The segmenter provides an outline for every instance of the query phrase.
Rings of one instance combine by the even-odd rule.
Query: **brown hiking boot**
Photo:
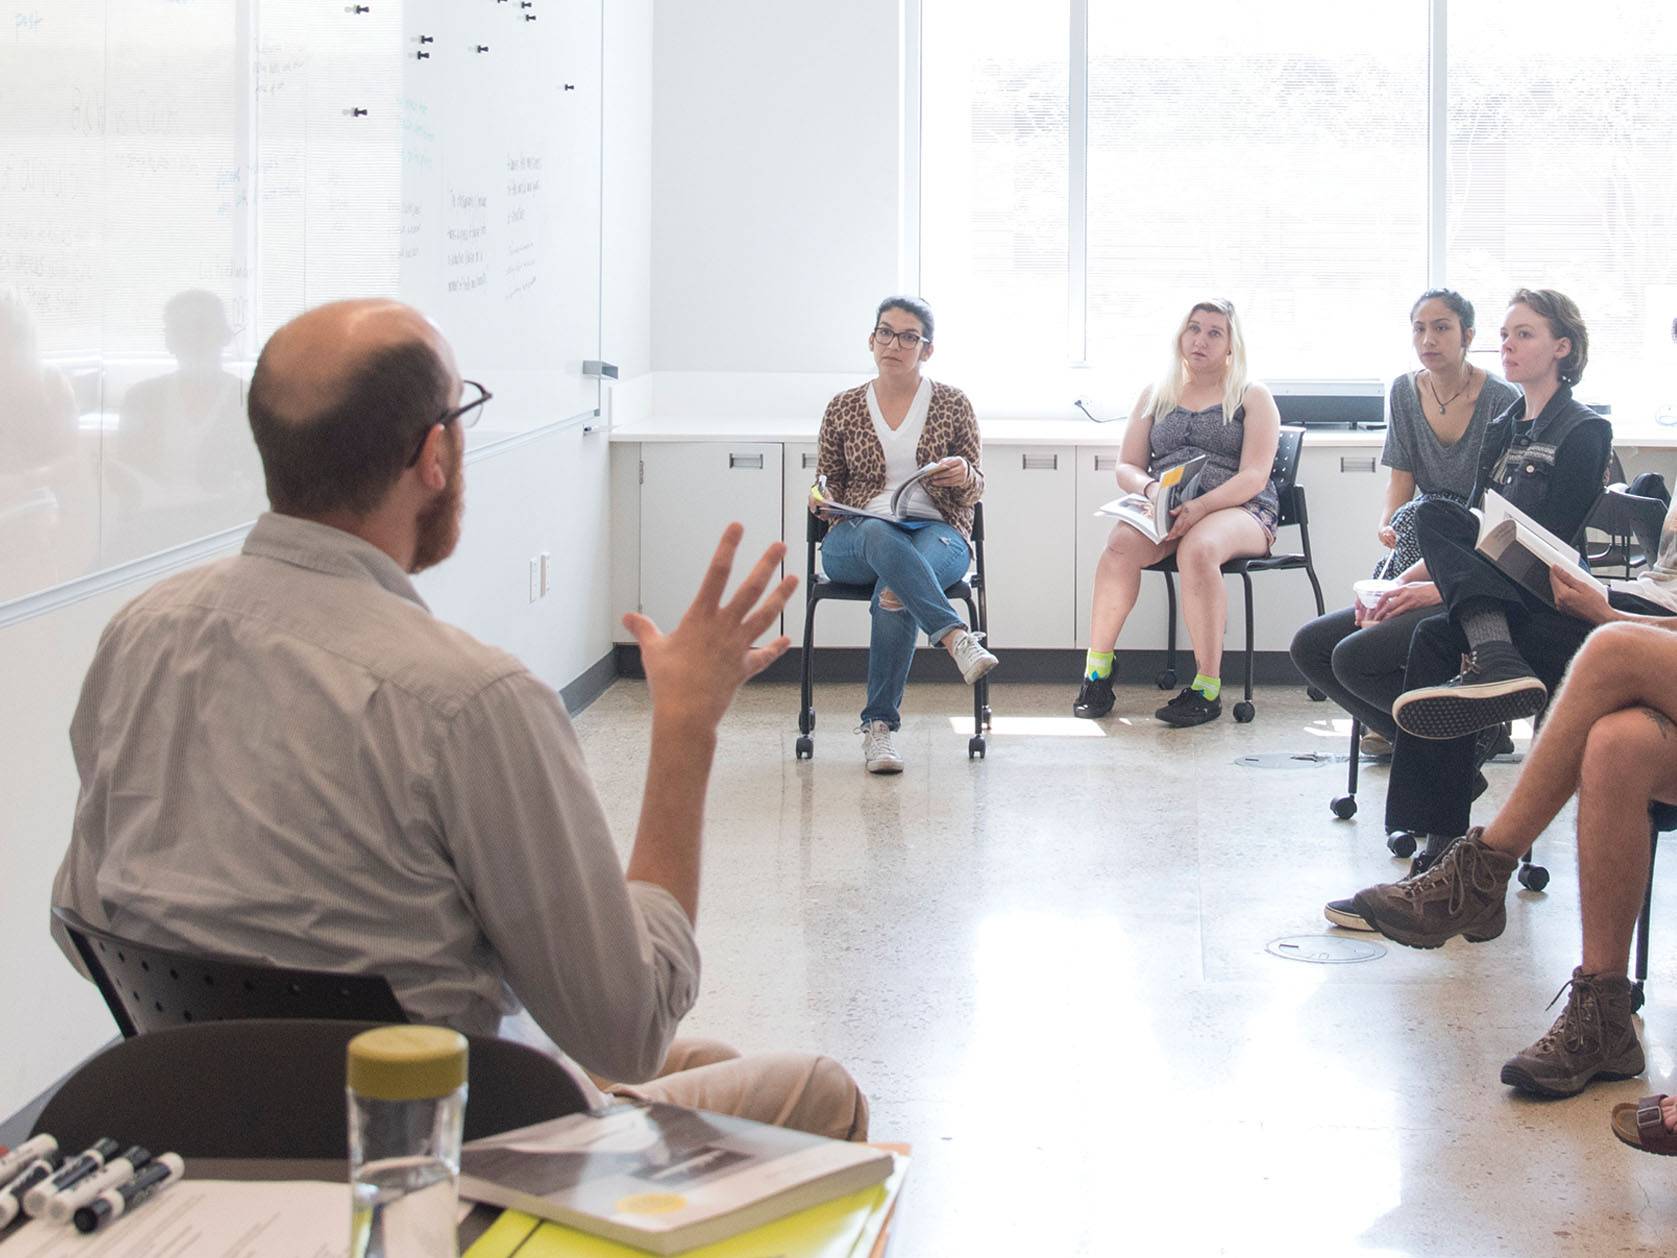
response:
[[[1418,948],[1436,948],[1459,933],[1472,942],[1483,942],[1501,935],[1506,926],[1506,885],[1519,861],[1487,847],[1481,841],[1482,827],[1476,827],[1455,843],[1423,873],[1393,884],[1380,884],[1357,893],[1351,900],[1356,912],[1382,934],[1399,943]]]
[[[1545,1036],[1502,1066],[1501,1081],[1521,1091],[1549,1097],[1567,1097],[1577,1094],[1595,1079],[1624,1080],[1643,1074],[1646,1061],[1632,1021],[1632,987],[1624,975],[1590,975],[1578,968],[1561,992],[1569,994],[1565,1009]]]

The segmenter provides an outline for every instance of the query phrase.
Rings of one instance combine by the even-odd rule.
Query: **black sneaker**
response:
[[[1413,689],[1399,696],[1393,706],[1393,715],[1400,727],[1413,736],[1435,740],[1447,740],[1463,737],[1502,723],[1535,716],[1545,705],[1548,691],[1510,642],[1486,643],[1464,657],[1461,673],[1442,685]]]
[[[1158,720],[1177,727],[1187,727],[1205,723],[1220,717],[1222,710],[1220,700],[1208,699],[1199,691],[1190,686],[1182,690],[1177,697],[1154,713]]]
[[[1076,717],[1091,719],[1103,717],[1113,710],[1115,701],[1111,676],[1101,678],[1084,677],[1073,710]]]
[[[1356,909],[1351,898],[1328,901],[1324,907],[1324,918],[1333,925],[1345,929],[1364,932],[1374,932],[1375,928]]]

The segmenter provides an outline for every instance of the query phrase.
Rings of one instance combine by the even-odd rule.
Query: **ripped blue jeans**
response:
[[[823,573],[837,583],[873,586],[867,698],[861,717],[863,723],[882,719],[893,729],[900,727],[900,706],[920,630],[935,644],[952,629],[966,623],[943,595],[943,589],[965,577],[971,552],[959,531],[940,521],[917,522],[904,528],[883,520],[848,518],[831,526],[821,547]],[[903,607],[894,611],[880,607],[880,592],[889,589]]]

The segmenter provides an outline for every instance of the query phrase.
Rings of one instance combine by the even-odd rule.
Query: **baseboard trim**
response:
[[[621,674],[615,650],[602,656],[568,684],[560,689],[560,696],[568,712],[573,716],[581,713],[605,692]]]
[[[1059,648],[1001,648],[997,651],[1002,662],[991,683],[1004,688],[1010,682],[1037,683],[1062,683],[1075,688],[1086,656],[1082,650]],[[817,649],[813,678],[819,683],[866,682],[868,651],[864,648],[829,647]],[[1119,683],[1154,683],[1164,669],[1167,655],[1163,650],[1118,651],[1114,659]],[[1254,653],[1253,676],[1254,685],[1304,685],[1304,680],[1286,651],[1259,651]],[[960,677],[945,651],[925,646],[917,652],[913,680],[957,682]],[[794,683],[800,679],[801,648],[794,648],[756,678],[771,683]],[[627,678],[644,678],[638,647],[632,643],[614,646],[615,675]],[[1239,689],[1242,676],[1242,654],[1235,652],[1226,655],[1223,681],[1226,689]],[[1186,685],[1193,677],[1193,656],[1179,651],[1176,663],[1179,685]]]

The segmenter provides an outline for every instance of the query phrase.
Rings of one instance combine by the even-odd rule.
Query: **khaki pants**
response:
[[[843,1140],[859,1141],[867,1139],[869,1114],[866,1097],[846,1070],[830,1057],[804,1053],[770,1053],[745,1056],[727,1044],[705,1039],[678,1039],[672,1043],[660,1075],[637,1085],[599,1083],[603,1090],[616,1096],[667,1103],[732,1115]]]

